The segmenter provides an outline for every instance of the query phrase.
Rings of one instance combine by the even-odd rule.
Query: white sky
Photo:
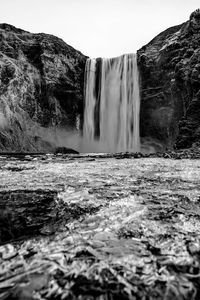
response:
[[[67,43],[83,53],[91,57],[112,57],[127,53],[134,52],[147,43],[157,34],[171,26],[179,24],[187,20],[192,11],[200,7],[200,0],[0,0],[0,23],[8,23],[31,32],[43,32],[53,34],[61,38]]]

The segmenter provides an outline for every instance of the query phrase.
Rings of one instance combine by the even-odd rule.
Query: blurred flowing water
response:
[[[136,54],[126,54],[115,58],[106,58],[88,59],[86,63],[85,76],[85,103],[84,120],[83,133],[82,152],[116,152],[131,151],[136,152],[140,150],[139,116],[140,112],[139,74],[137,64],[137,58]]]

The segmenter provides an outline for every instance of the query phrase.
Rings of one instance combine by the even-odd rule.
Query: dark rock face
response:
[[[51,191],[36,190],[36,191],[27,190],[23,191],[18,190],[16,191],[5,191],[0,193],[0,200],[1,198],[0,207],[0,243],[4,242],[24,236],[38,234],[39,230],[41,230],[43,226],[48,224],[50,222],[55,222],[59,213],[59,206],[56,200],[57,196],[57,192]]]
[[[79,117],[82,116],[83,106],[83,94],[84,72],[86,57],[78,51],[77,51],[60,39],[54,36],[45,34],[34,34],[18,29],[13,26],[6,24],[0,24],[0,150],[8,151],[12,150],[19,151],[48,151],[55,147],[52,142],[45,139],[46,133],[46,128],[61,128],[63,129],[76,128]]]
[[[55,154],[78,154],[80,153],[72,149],[64,147],[58,147],[57,149],[56,147]]]
[[[199,116],[200,112],[200,10],[196,10],[190,17],[189,21],[180,25],[170,28],[155,37],[150,43],[143,47],[138,52],[138,59],[141,75],[141,96],[142,100],[141,107],[141,137],[144,139],[152,138],[156,142],[164,147],[171,147],[174,145],[178,148],[187,148],[200,141],[200,120]]]

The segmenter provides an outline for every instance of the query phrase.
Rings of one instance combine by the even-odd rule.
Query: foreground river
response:
[[[200,160],[177,160],[157,158],[125,159],[102,156],[41,156],[36,157],[12,158],[0,157],[0,238],[1,242],[0,251],[0,299],[166,299],[199,299],[200,265]]]

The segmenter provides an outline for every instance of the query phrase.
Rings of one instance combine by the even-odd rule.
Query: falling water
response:
[[[94,144],[96,145],[95,149],[87,149],[88,152],[106,152],[139,151],[140,147],[139,128],[140,94],[139,96],[139,77],[137,65],[137,59],[136,54],[127,54],[119,57],[106,59],[102,58],[94,59],[88,59],[86,63],[85,76],[85,107],[84,116],[83,137],[85,141],[86,148],[90,148],[90,145]]]

